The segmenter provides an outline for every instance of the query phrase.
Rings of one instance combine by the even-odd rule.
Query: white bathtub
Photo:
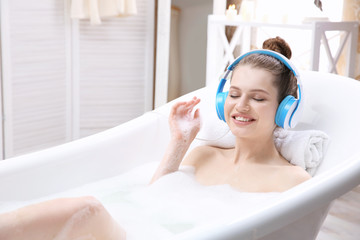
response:
[[[282,197],[270,206],[261,207],[247,217],[232,221],[226,224],[190,230],[175,237],[177,239],[235,239],[239,240],[252,239],[302,240],[315,239],[332,201],[360,184],[360,82],[340,76],[315,72],[303,72],[302,76],[306,97],[306,103],[303,119],[296,129],[317,129],[325,132],[331,137],[331,143],[326,156],[315,177],[308,181],[282,194]],[[27,201],[70,189],[88,183],[118,175],[147,162],[161,159],[169,138],[169,134],[166,116],[171,104],[167,104],[161,108],[107,131],[63,145],[0,162],[0,201]],[[209,96],[209,87],[182,97],[189,98],[195,95],[203,99]],[[216,98],[211,94],[209,101],[213,102]],[[205,143],[197,140],[194,145]],[[202,115],[212,114],[202,111]],[[210,107],[206,111],[215,110]]]

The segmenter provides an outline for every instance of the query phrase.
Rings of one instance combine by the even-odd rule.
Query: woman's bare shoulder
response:
[[[290,166],[285,170],[283,175],[287,180],[290,187],[293,187],[306,181],[310,179],[311,179],[311,175],[306,171],[302,168],[298,166]]]

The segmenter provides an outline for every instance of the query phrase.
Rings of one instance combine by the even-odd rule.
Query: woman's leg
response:
[[[83,239],[91,239],[112,240],[125,239],[125,233],[106,210],[99,201],[92,197],[81,197],[79,198],[69,198],[57,199],[44,202],[24,207],[14,211],[0,215],[0,239],[24,240],[28,239],[47,240],[51,239],[58,240]]]

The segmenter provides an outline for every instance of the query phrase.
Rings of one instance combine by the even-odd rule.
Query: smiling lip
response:
[[[233,115],[232,118],[236,124],[247,125],[252,123],[256,120],[255,119],[249,116],[243,115]]]

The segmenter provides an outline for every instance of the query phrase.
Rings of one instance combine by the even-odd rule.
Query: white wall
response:
[[[179,7],[181,10],[179,21],[179,31],[180,53],[181,78],[181,83],[180,85],[181,89],[180,93],[184,94],[205,86],[206,66],[206,56],[207,34],[207,18],[209,14],[212,14],[213,8],[213,0],[198,0],[194,1],[186,0],[173,0],[172,5]]]

